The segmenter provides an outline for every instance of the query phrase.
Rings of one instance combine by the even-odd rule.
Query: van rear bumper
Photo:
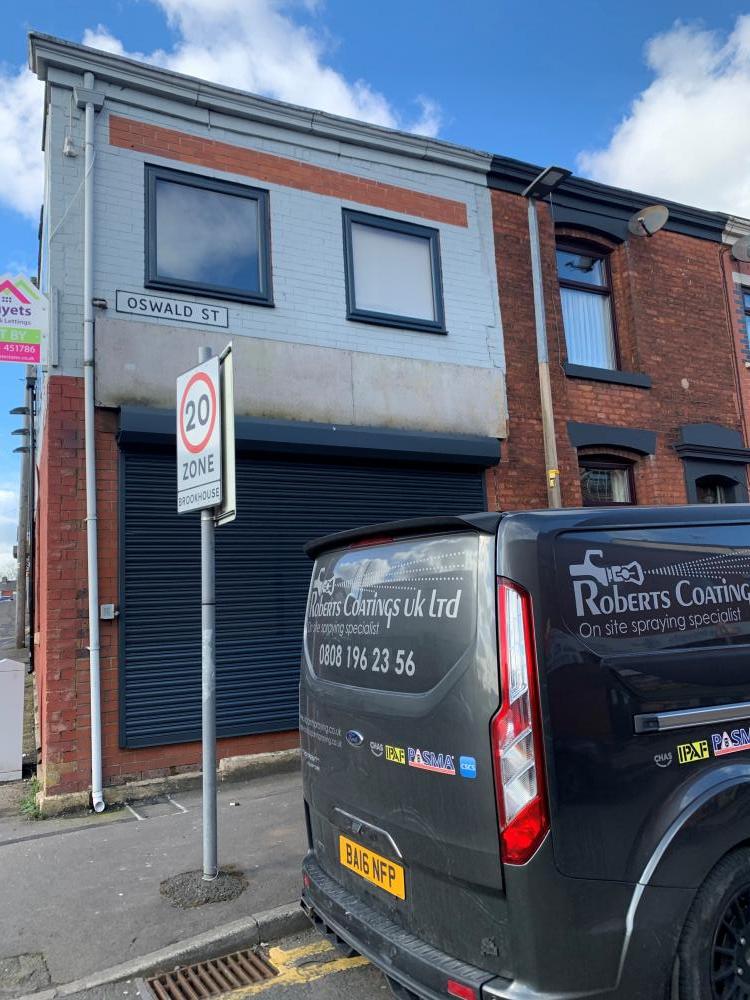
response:
[[[462,962],[435,948],[411,934],[346,890],[323,871],[312,854],[308,854],[303,864],[304,882],[302,905],[309,918],[320,930],[336,936],[369,960],[387,976],[405,990],[405,999],[410,995],[421,1000],[446,1000],[446,984],[449,978],[474,987],[478,995],[483,984],[495,978],[492,974]]]
[[[447,1000],[446,983],[451,979],[474,988],[481,1000],[661,1000],[667,997],[674,953],[693,892],[689,890],[649,889],[644,893],[634,926],[622,941],[621,968],[612,967],[610,983],[580,982],[578,988],[553,989],[551,981],[557,978],[551,968],[544,968],[544,948],[518,958],[531,974],[521,980],[506,979],[458,960],[404,930],[325,873],[311,852],[303,862],[304,882],[302,905],[309,918],[320,931],[339,939],[382,971],[404,1000]],[[571,965],[579,968],[584,979],[591,970],[591,950],[597,943],[587,934],[570,933],[575,924],[558,914],[558,922],[566,928],[565,941]],[[539,924],[546,922],[538,913]]]

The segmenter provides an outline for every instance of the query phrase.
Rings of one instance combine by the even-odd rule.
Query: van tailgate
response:
[[[507,965],[503,929],[505,916],[490,741],[490,722],[499,705],[495,603],[494,536],[462,530],[452,533],[394,539],[321,553],[315,563],[307,608],[301,688],[301,734],[305,791],[313,849],[320,866],[337,882],[422,939],[464,961],[500,969]]]

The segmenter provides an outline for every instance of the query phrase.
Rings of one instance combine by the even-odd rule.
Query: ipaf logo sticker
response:
[[[404,748],[389,745],[385,745],[385,757],[387,761],[402,765],[406,765],[406,757]]]
[[[750,731],[745,728],[739,728],[729,731],[712,734],[711,739],[714,756],[719,757],[750,749]]]
[[[709,758],[709,753],[708,740],[701,740],[676,746],[678,761],[681,765],[692,763]]]

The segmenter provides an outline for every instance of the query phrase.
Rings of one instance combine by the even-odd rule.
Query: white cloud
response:
[[[18,510],[19,497],[16,488],[7,485],[0,485],[0,577],[4,575],[15,577],[15,569],[16,565],[12,555],[12,550],[17,540]]]
[[[325,34],[296,23],[291,15],[296,5],[292,0],[153,0],[163,11],[179,40],[170,51],[156,50],[149,54],[125,52],[121,42],[102,25],[85,33],[83,43],[114,52],[146,60],[175,71],[283,100],[390,127],[396,127],[434,136],[439,129],[441,118],[439,106],[424,95],[416,98],[422,112],[414,121],[399,113],[386,98],[361,79],[350,81],[326,63],[329,47]],[[302,5],[311,13],[315,13],[319,4],[308,2]]]
[[[746,108],[750,102],[750,14],[738,17],[732,31],[725,36],[697,25],[676,22],[670,30],[651,39],[646,45],[645,59],[655,79],[637,96],[625,118],[617,125],[606,148],[580,153],[577,168],[596,180],[622,187],[638,189],[706,208],[750,217],[750,131],[746,126]]]
[[[419,112],[412,118],[398,111],[389,100],[363,79],[349,80],[326,63],[331,47],[323,28],[317,31],[295,22],[293,15],[295,6],[314,16],[321,6],[316,0],[153,0],[163,11],[177,38],[172,49],[130,53],[102,24],[86,31],[83,40],[86,44],[211,81],[373,123],[434,136],[441,126],[441,111],[436,102],[420,94],[414,100]],[[0,118],[5,126],[0,151],[0,200],[34,221],[38,218],[43,182],[41,143],[43,87],[28,70],[0,67]]]
[[[0,196],[5,203],[33,221],[38,221],[43,189],[42,130],[43,85],[26,69],[18,71],[4,71],[0,67],[0,118],[3,122],[3,138],[0,144]]]

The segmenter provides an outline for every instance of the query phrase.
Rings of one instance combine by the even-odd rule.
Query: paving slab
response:
[[[156,950],[237,919],[293,901],[299,898],[301,860],[306,849],[300,775],[294,773],[258,778],[219,789],[219,863],[245,875],[249,885],[237,899],[184,910],[174,908],[160,892],[160,883],[173,875],[202,867],[200,791],[173,796],[180,808],[167,811],[157,807],[141,820],[140,806],[98,816],[28,822],[14,817],[0,817],[0,876],[4,881],[0,900],[0,960],[28,953],[42,954],[53,984],[64,984]]]

